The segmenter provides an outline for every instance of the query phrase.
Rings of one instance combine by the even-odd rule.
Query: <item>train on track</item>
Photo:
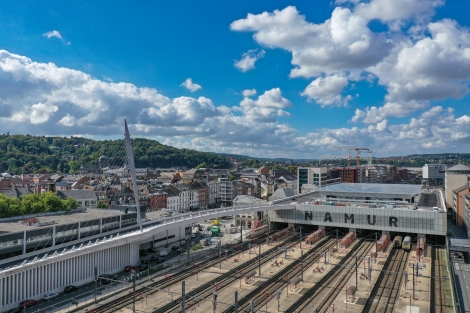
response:
[[[402,249],[408,251],[412,250],[411,249],[411,238],[410,236],[406,236],[403,241],[402,244]]]

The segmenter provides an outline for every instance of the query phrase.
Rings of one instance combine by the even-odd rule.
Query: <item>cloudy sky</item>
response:
[[[370,147],[377,156],[446,152],[470,152],[470,130],[469,84],[470,76],[470,24],[468,5],[456,0],[407,0],[231,1],[156,1],[138,5],[129,1],[27,2],[3,1],[0,8],[0,133],[75,136],[79,135],[94,139],[122,138],[123,120],[127,118],[133,136],[152,138],[166,144],[200,150],[268,157],[308,158],[346,154],[333,148],[343,146]]]

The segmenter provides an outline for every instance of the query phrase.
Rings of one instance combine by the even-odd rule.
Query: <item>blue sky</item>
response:
[[[0,104],[0,132],[46,135],[83,136],[99,139],[121,137],[123,119],[128,118],[134,136],[153,138],[167,144],[200,150],[274,157],[309,158],[345,154],[333,149],[340,146],[357,146],[371,148],[377,156],[446,152],[468,152],[470,140],[469,92],[470,64],[470,36],[467,4],[455,1],[429,0],[337,0],[333,1],[206,1],[150,2],[142,5],[121,1],[111,1],[66,3],[59,1],[5,1],[0,4]]]

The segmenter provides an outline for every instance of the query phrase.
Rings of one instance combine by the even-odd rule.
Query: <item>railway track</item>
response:
[[[340,268],[332,270],[333,275],[328,280],[323,283],[318,283],[319,286],[316,292],[307,301],[303,303],[301,310],[297,310],[297,312],[311,312],[310,308],[315,307],[318,311],[316,312],[327,312],[338,296],[345,289],[342,287],[347,287],[348,282],[356,270],[356,260],[365,257],[375,244],[372,242],[364,242],[361,246],[357,245],[357,251],[349,255]],[[313,306],[311,303],[313,299],[321,299],[320,303]],[[330,286],[336,286],[333,288]]]
[[[442,255],[446,251],[436,247],[432,247],[431,270],[431,288],[430,309],[430,313],[449,313],[453,311],[452,307],[448,306],[447,301],[445,293],[446,287],[446,273],[445,262]]]
[[[145,295],[147,296],[153,294],[159,290],[164,289],[189,277],[196,274],[196,268],[192,267],[192,268],[181,271],[172,275],[173,277],[170,282],[166,279],[161,279],[147,286],[136,289],[136,294],[135,301],[141,300]],[[117,311],[124,307],[133,303],[133,294],[130,293],[93,309],[94,313],[108,313]],[[216,256],[201,264],[199,271],[209,268],[218,264],[220,258]],[[252,241],[245,241],[242,245],[241,251],[246,251],[248,248],[248,244],[252,242]],[[229,250],[228,257],[232,256],[239,251]],[[268,236],[264,235],[258,238],[259,242],[260,242]],[[274,248],[269,250],[276,249]]]
[[[186,309],[188,309],[209,297],[211,297],[213,293],[213,286],[216,282],[219,287],[217,288],[221,289],[237,281],[240,277],[237,272],[242,271],[246,273],[256,269],[258,266],[258,262],[246,262],[208,282],[203,284],[197,288],[190,292],[186,293],[185,298]],[[153,313],[174,312],[181,312],[182,296],[177,299],[173,300],[165,305],[153,311]],[[276,254],[278,250],[277,246],[261,254],[261,265],[272,259]],[[284,247],[290,248],[298,243],[298,238],[294,238],[284,244]]]
[[[370,242],[365,242],[362,240],[352,248],[348,254],[311,288],[306,291],[297,301],[288,308],[285,312],[314,312],[316,308],[319,312],[324,312],[328,310],[329,306],[336,298],[339,293],[343,290],[342,287],[346,285],[352,274],[356,264],[356,255],[358,258],[365,256],[370,250],[374,244]],[[315,305],[311,303],[315,299],[321,299],[320,303]],[[333,284],[335,286],[339,286],[339,288],[332,288]]]
[[[270,300],[276,296],[276,291],[284,289],[284,286],[289,284],[289,279],[300,276],[302,269],[300,260],[297,260],[264,282],[258,287],[245,296],[238,301],[239,312],[251,312],[250,310],[251,306],[250,301],[254,301],[255,309],[258,310],[262,308],[265,302]],[[325,251],[335,245],[336,241],[335,239],[330,239],[326,238],[316,243],[314,248],[309,250],[304,256],[304,269],[315,263],[319,256],[317,252]],[[230,307],[223,312],[225,313],[233,312],[234,308]]]
[[[379,313],[394,312],[404,276],[403,272],[406,268],[408,261],[409,252],[401,249],[392,249],[389,256],[386,261],[382,270],[379,275],[370,295],[367,300],[365,305],[363,308],[362,313],[375,312]]]

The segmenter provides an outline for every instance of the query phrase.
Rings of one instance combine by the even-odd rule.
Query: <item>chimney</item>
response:
[[[41,194],[41,186],[39,183],[37,187],[38,188],[37,191],[38,194]]]

